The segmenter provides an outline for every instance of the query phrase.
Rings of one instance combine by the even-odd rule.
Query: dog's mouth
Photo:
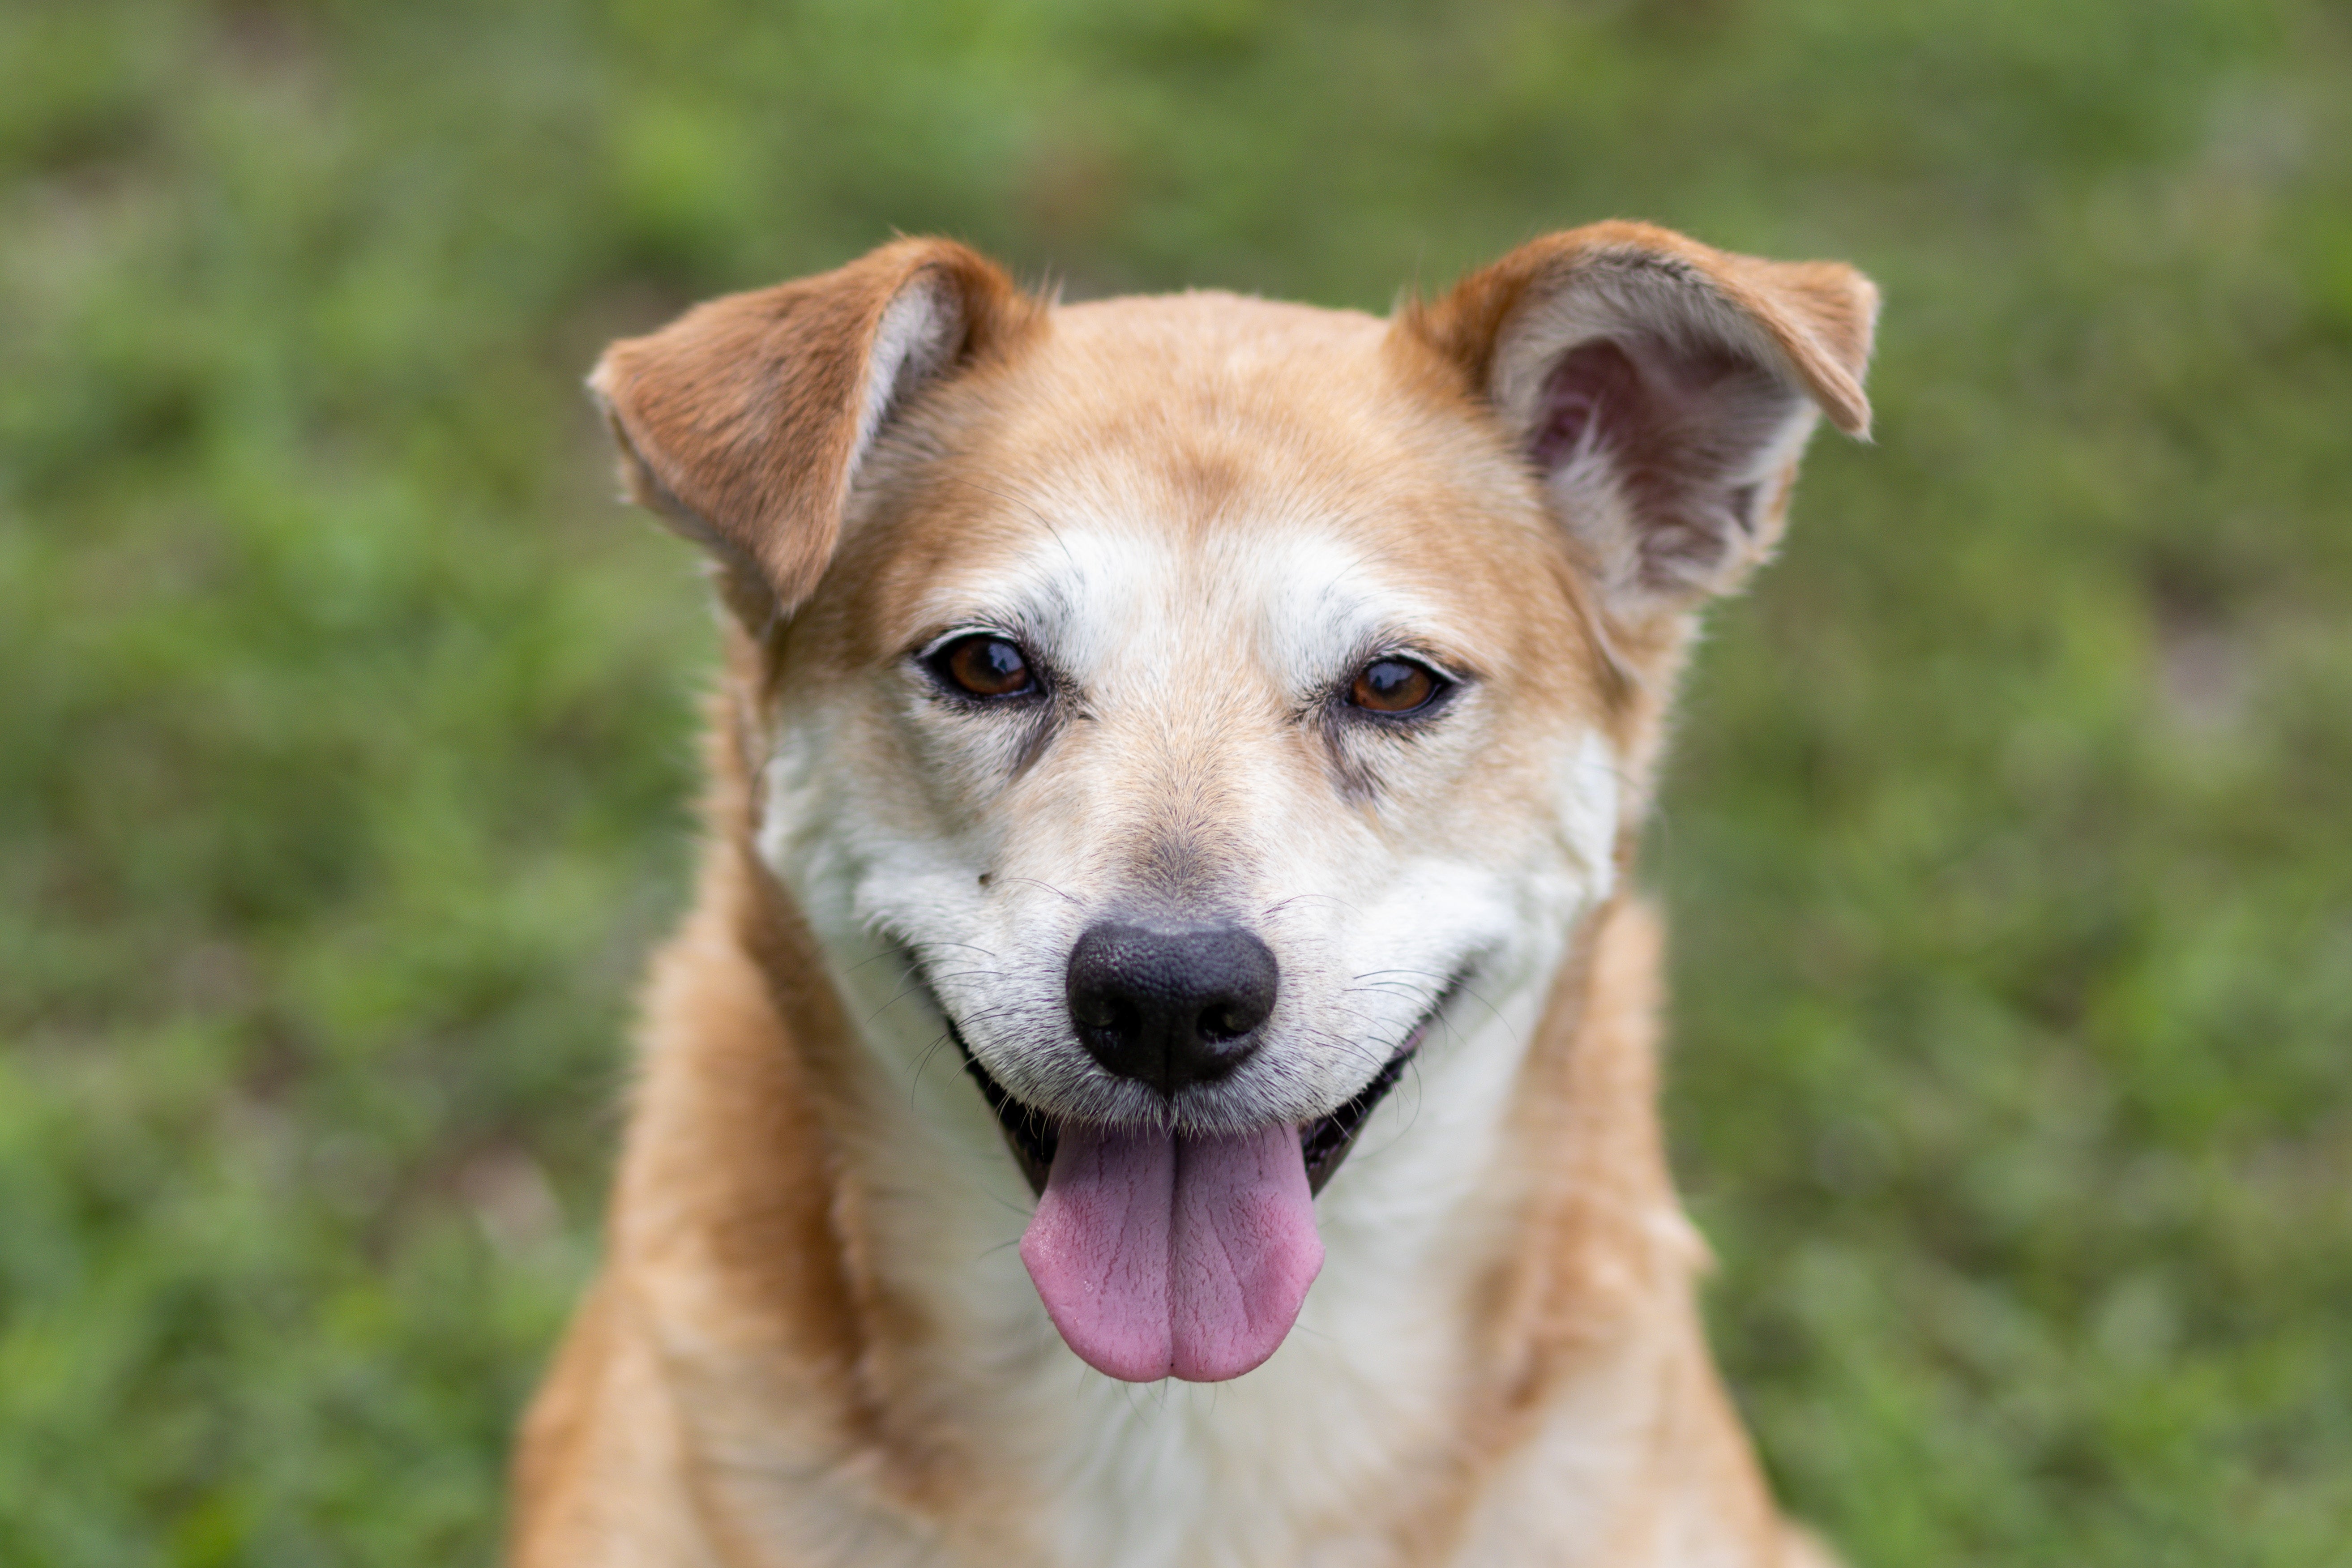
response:
[[[1433,1026],[1459,992],[1463,979],[1457,975],[1418,1022],[1404,1041],[1359,1092],[1333,1110],[1299,1127],[1298,1133],[1310,1194],[1318,1195],[1348,1156],[1373,1110],[1396,1086]],[[1012,1156],[1036,1196],[1044,1194],[1060,1142],[1060,1124],[1046,1113],[1018,1100],[982,1067],[951,1016],[941,1007],[940,1012],[970,1074],[1001,1126]]]
[[[1367,1084],[1344,1104],[1302,1126],[1278,1121],[1239,1131],[1193,1131],[1175,1126],[1126,1126],[1056,1118],[1019,1100],[983,1068],[944,1008],[950,1032],[1038,1202],[1020,1243],[1020,1255],[1052,1322],[1073,1352],[1100,1373],[1127,1381],[1220,1381],[1245,1373],[1272,1355],[1287,1335],[1324,1261],[1313,1199],[1345,1159],[1379,1102],[1391,1090],[1461,983],[1458,975]]]

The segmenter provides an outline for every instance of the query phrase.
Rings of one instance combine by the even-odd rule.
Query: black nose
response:
[[[1256,1031],[1273,1009],[1278,989],[1278,966],[1273,952],[1252,932],[1231,926],[1160,931],[1104,922],[1087,930],[1074,947],[1067,973],[1068,1005],[1081,1041],[1100,1063],[1115,1074],[1140,1080],[1169,1095],[1190,1084],[1214,1080],[1232,1071],[1256,1048]]]

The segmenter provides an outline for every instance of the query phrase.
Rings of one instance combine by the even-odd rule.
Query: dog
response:
[[[1775,1508],[1705,1345],[1694,1292],[1705,1255],[1673,1192],[1654,1100],[1659,925],[1627,883],[1674,685],[1701,609],[1772,551],[1816,416],[1862,437],[1876,291],[1848,266],[1748,258],[1643,224],[1607,222],[1538,239],[1386,320],[1206,291],[1064,305],[955,242],[903,238],[830,273],[711,301],[605,353],[592,377],[631,494],[706,549],[724,614],[698,900],[655,965],[603,1266],[522,1426],[509,1552],[518,1568],[1521,1564],[1754,1568],[1827,1561]]]

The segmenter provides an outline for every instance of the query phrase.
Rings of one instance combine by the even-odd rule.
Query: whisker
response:
[[[1039,879],[1023,876],[1013,876],[1004,879],[1032,883],[1080,908],[1085,907],[1082,900]]]

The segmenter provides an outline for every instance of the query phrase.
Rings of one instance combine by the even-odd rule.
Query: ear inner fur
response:
[[[843,506],[860,461],[892,413],[929,379],[1003,348],[1044,320],[1041,303],[1018,290],[997,265],[950,240],[901,239],[828,274],[704,302],[656,333],[612,344],[588,380],[622,451],[624,478],[633,495],[714,553],[726,575],[721,587],[739,616],[770,597],[770,614],[787,614],[814,588],[838,538]]]
[[[1603,596],[1621,626],[1685,609],[1702,593],[1730,589],[1775,543],[1811,416],[1810,403],[1849,435],[1867,436],[1870,408],[1861,387],[1877,304],[1876,289],[1856,271],[1836,263],[1778,263],[1722,252],[1644,224],[1601,223],[1533,242],[1465,279],[1435,305],[1409,304],[1398,327],[1438,350],[1503,418],[1545,480],[1564,523],[1591,554]]]

